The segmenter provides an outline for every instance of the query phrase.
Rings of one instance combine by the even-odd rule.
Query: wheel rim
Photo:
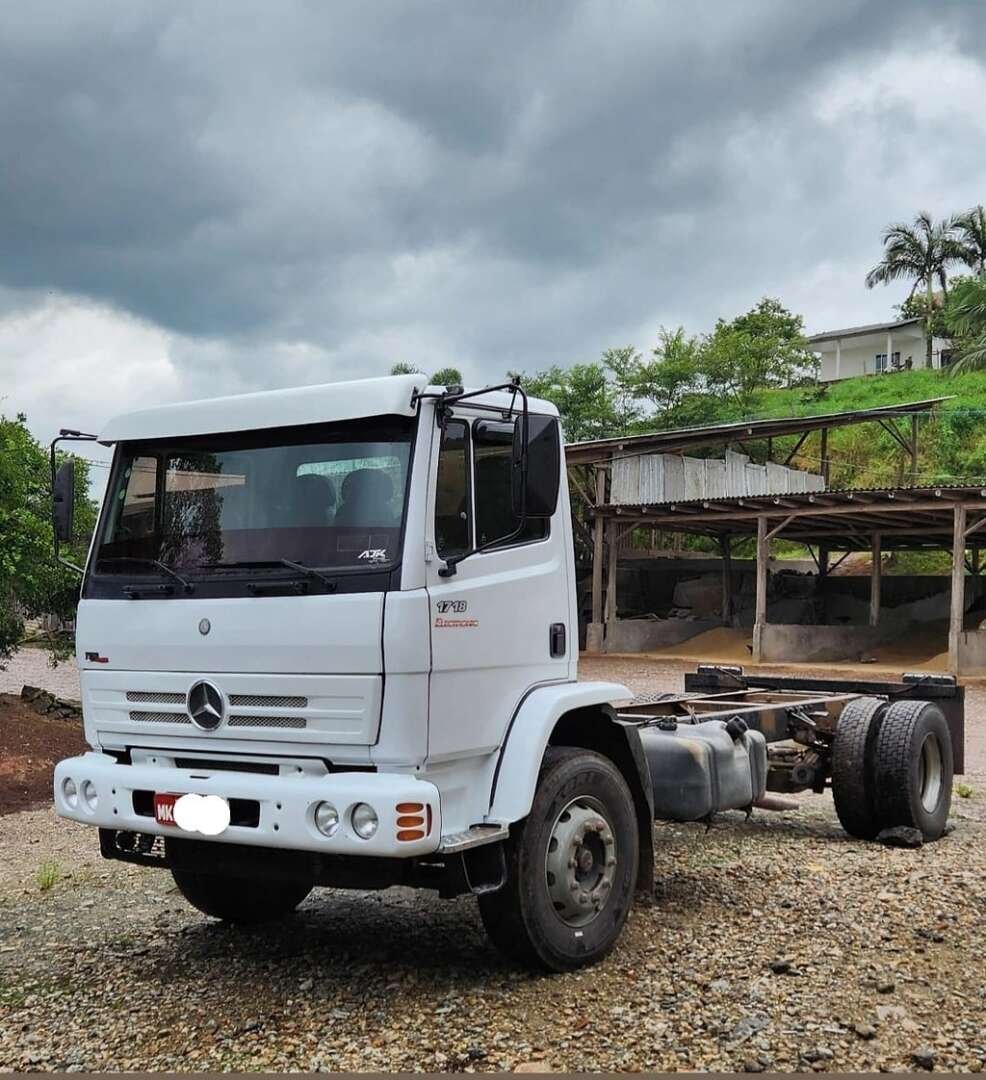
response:
[[[943,769],[941,747],[936,734],[928,734],[921,747],[919,762],[920,797],[923,808],[930,813],[936,810],[941,795],[943,780]]]
[[[550,833],[545,861],[545,871],[548,893],[557,916],[567,925],[574,927],[585,926],[597,917],[611,894],[617,867],[617,849],[613,827],[604,806],[596,798],[581,796],[568,803],[556,818]]]

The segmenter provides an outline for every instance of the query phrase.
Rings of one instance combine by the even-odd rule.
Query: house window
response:
[[[899,370],[901,366],[900,355],[899,351],[892,352],[890,365],[888,366],[886,353],[877,353],[875,359],[875,369],[877,373],[885,373],[889,370]]]

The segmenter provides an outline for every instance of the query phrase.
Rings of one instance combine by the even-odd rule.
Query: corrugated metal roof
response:
[[[821,332],[808,337],[809,343],[817,343],[838,338],[857,336],[889,331],[925,322],[923,318],[917,317],[889,322],[865,325]]]
[[[880,532],[884,548],[951,548],[955,507],[964,505],[970,515],[979,515],[986,523],[986,484],[969,483],[907,488],[838,489],[815,492],[693,500],[654,506],[608,506],[601,509],[602,516],[630,526],[637,525],[701,535],[755,535],[759,518],[768,518],[771,530],[781,525],[777,537],[812,545],[824,544],[833,550],[857,550],[869,548],[873,533]],[[986,545],[986,529],[969,533],[968,546]]]
[[[569,464],[586,464],[607,459],[620,453],[676,452],[707,446],[721,445],[756,438],[761,439],[849,425],[899,416],[928,412],[944,401],[950,400],[949,396],[865,409],[807,416],[739,421],[569,443],[565,449]]]

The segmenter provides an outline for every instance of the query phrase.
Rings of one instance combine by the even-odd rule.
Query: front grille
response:
[[[257,728],[304,729],[307,725],[305,718],[297,717],[260,716],[250,715],[232,715],[228,722],[228,727]]]
[[[185,704],[187,696],[183,693],[161,692],[127,691],[126,696],[126,701],[134,703],[159,704]]]
[[[230,707],[261,708],[307,708],[308,704],[307,696],[281,696],[246,694],[232,694],[229,698]]]
[[[191,720],[189,716],[183,713],[130,711],[129,717],[132,722],[145,723],[157,723],[190,724]]]

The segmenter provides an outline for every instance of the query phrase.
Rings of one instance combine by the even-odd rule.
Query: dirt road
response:
[[[538,1060],[558,1069],[806,1069],[843,1071],[915,1067],[917,1058],[940,1069],[981,1069],[986,1062],[986,756],[983,751],[984,697],[971,694],[972,797],[955,801],[952,834],[916,852],[850,841],[839,829],[829,797],[805,797],[798,812],[782,815],[726,815],[709,833],[701,826],[657,826],[656,902],[635,909],[618,951],[598,967],[574,976],[539,977],[515,970],[487,945],[471,898],[448,903],[403,889],[368,895],[319,889],[293,918],[274,930],[236,932],[189,911],[165,874],[100,861],[92,834],[43,810],[0,817],[0,1068],[181,1070],[262,1069],[495,1070]],[[581,676],[623,679],[636,691],[678,689],[683,666],[609,660],[586,662]]]

